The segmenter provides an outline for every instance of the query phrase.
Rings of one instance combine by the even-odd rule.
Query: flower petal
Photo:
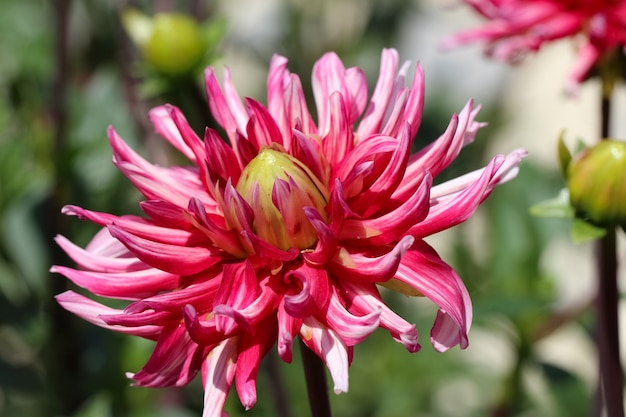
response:
[[[441,309],[431,335],[431,340],[438,351],[444,351],[457,344],[463,349],[468,346],[467,333],[470,327],[472,318],[471,303],[468,293],[461,280],[453,269],[439,258],[436,252],[423,241],[418,241],[404,256],[396,274],[395,278],[404,283],[414,288],[437,304]]]
[[[348,371],[349,365],[347,348],[342,341],[333,330],[329,329],[317,320],[311,317],[304,320],[300,331],[300,335],[305,345],[321,358],[326,364],[329,370],[334,383],[334,392],[337,394],[348,391]]]
[[[58,303],[65,309],[91,323],[103,328],[121,333],[129,334],[144,337],[149,339],[156,340],[162,329],[161,325],[146,325],[134,327],[128,327],[116,325],[110,325],[100,318],[104,315],[124,314],[121,310],[116,310],[98,303],[72,291],[67,291],[56,296],[55,297]]]

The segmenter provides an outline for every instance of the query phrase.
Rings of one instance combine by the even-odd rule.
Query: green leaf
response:
[[[575,218],[572,224],[570,231],[570,235],[572,239],[575,243],[582,243],[587,241],[592,240],[598,239],[602,237],[606,234],[606,229],[593,225],[582,219]]]
[[[531,215],[539,217],[548,217],[569,219],[573,219],[575,215],[575,210],[571,205],[569,199],[569,194],[567,188],[562,188],[557,196],[557,197],[541,202],[530,207],[529,211]]]
[[[572,159],[571,153],[565,144],[564,139],[564,131],[561,131],[558,140],[558,152],[559,164],[561,172],[564,178],[567,178],[567,170]]]

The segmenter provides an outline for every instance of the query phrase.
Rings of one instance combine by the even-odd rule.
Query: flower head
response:
[[[453,115],[447,130],[429,146],[410,156],[411,143],[421,121],[424,93],[423,70],[417,65],[411,86],[405,86],[409,64],[400,66],[397,51],[383,50],[380,76],[369,102],[365,76],[359,68],[346,68],[335,54],[327,53],[316,64],[313,71],[313,90],[319,119],[315,123],[308,110],[299,78],[287,70],[287,59],[275,55],[269,70],[267,107],[247,97],[243,103],[234,90],[228,70],[221,85],[210,67],[205,73],[210,110],[227,134],[231,147],[213,129],[207,129],[203,140],[195,134],[177,107],[162,105],[149,113],[157,132],[189,159],[190,166],[163,167],[152,165],[128,147],[111,127],[108,132],[116,165],[147,199],[139,204],[146,216],[118,216],[67,205],[64,212],[104,226],[84,250],[60,235],[56,240],[81,269],[55,266],[51,269],[99,296],[130,300],[124,311],[110,308],[70,291],[56,296],[61,306],[102,327],[155,340],[154,353],[140,372],[129,375],[137,385],[153,387],[186,385],[200,370],[205,388],[205,416],[220,416],[226,396],[234,380],[241,403],[249,409],[256,401],[255,381],[260,361],[276,342],[279,357],[290,363],[294,338],[298,337],[328,365],[336,393],[348,390],[348,368],[354,347],[380,326],[412,353],[420,349],[416,327],[393,312],[382,300],[379,285],[432,299],[440,308],[431,331],[431,342],[440,352],[456,345],[466,348],[472,312],[468,293],[459,277],[422,238],[465,221],[498,184],[514,176],[524,151],[495,156],[485,168],[433,187],[431,179],[452,162],[465,144],[471,143],[482,124],[474,120],[479,109],[471,102],[457,115]]]
[[[485,26],[456,34],[444,41],[444,46],[452,47],[478,40],[486,41],[488,53],[498,59],[515,62],[529,52],[537,51],[544,43],[567,37],[576,37],[580,39],[577,59],[569,75],[568,82],[568,89],[572,90],[587,78],[605,54],[624,48],[626,44],[626,1],[622,0],[463,0],[490,21]]]

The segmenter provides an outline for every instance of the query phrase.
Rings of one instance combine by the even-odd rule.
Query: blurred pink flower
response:
[[[531,51],[537,51],[544,43],[567,37],[575,37],[578,42],[578,57],[568,77],[567,90],[572,91],[587,78],[594,67],[604,55],[626,45],[626,1],[622,0],[462,0],[490,21],[482,27],[464,31],[450,37],[444,41],[443,45],[448,48],[479,40],[487,41],[486,52],[498,59],[515,62]]]
[[[422,69],[417,65],[411,87],[405,86],[409,63],[400,66],[396,50],[383,50],[379,79],[369,102],[365,76],[360,68],[346,68],[333,52],[322,56],[313,69],[313,88],[318,117],[317,125],[308,111],[299,77],[288,72],[286,58],[274,56],[268,76],[268,106],[248,98],[241,103],[227,70],[221,87],[210,67],[205,73],[210,109],[233,145],[229,147],[213,129],[207,129],[203,140],[194,133],[179,110],[170,105],[154,108],[149,115],[158,133],[190,160],[191,166],[160,167],[151,164],[129,148],[111,127],[108,132],[115,164],[147,199],[139,204],[145,216],[118,216],[66,205],[64,212],[104,226],[84,250],[60,235],[56,240],[81,269],[55,266],[51,269],[98,296],[130,300],[125,310],[112,309],[71,291],[56,296],[60,305],[98,326],[157,341],[151,357],[140,372],[129,375],[139,387],[185,386],[200,369],[205,389],[204,416],[220,416],[228,392],[234,380],[241,403],[248,409],[256,403],[256,378],[260,361],[277,340],[278,355],[286,362],[292,361],[292,342],[297,336],[325,362],[330,371],[336,393],[346,391],[353,348],[380,326],[412,353],[420,349],[416,327],[395,314],[381,299],[380,284],[410,295],[424,295],[440,306],[431,334],[431,342],[439,352],[456,345],[466,348],[472,312],[468,293],[459,277],[422,238],[465,221],[497,185],[515,176],[524,150],[494,157],[485,168],[433,187],[431,180],[456,158],[462,147],[472,141],[482,124],[474,120],[479,109],[470,101],[438,139],[414,155],[409,153],[422,116],[424,85]]]

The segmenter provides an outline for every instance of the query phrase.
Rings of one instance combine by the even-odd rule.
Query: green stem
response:
[[[301,353],[306,382],[310,408],[312,417],[331,417],[331,413],[330,404],[326,379],[326,371],[325,366],[321,359],[313,352],[301,341]]]
[[[618,315],[617,260],[616,232],[615,228],[609,227],[605,236],[597,242],[596,251],[596,269],[598,277],[598,291],[596,309],[596,332],[600,372],[597,392],[604,407],[599,407],[597,412],[601,413],[604,408],[608,416],[615,417],[624,417],[623,400],[623,373],[621,364],[619,348]],[[603,93],[601,105],[601,140],[609,138],[612,88],[609,81],[603,77]]]

